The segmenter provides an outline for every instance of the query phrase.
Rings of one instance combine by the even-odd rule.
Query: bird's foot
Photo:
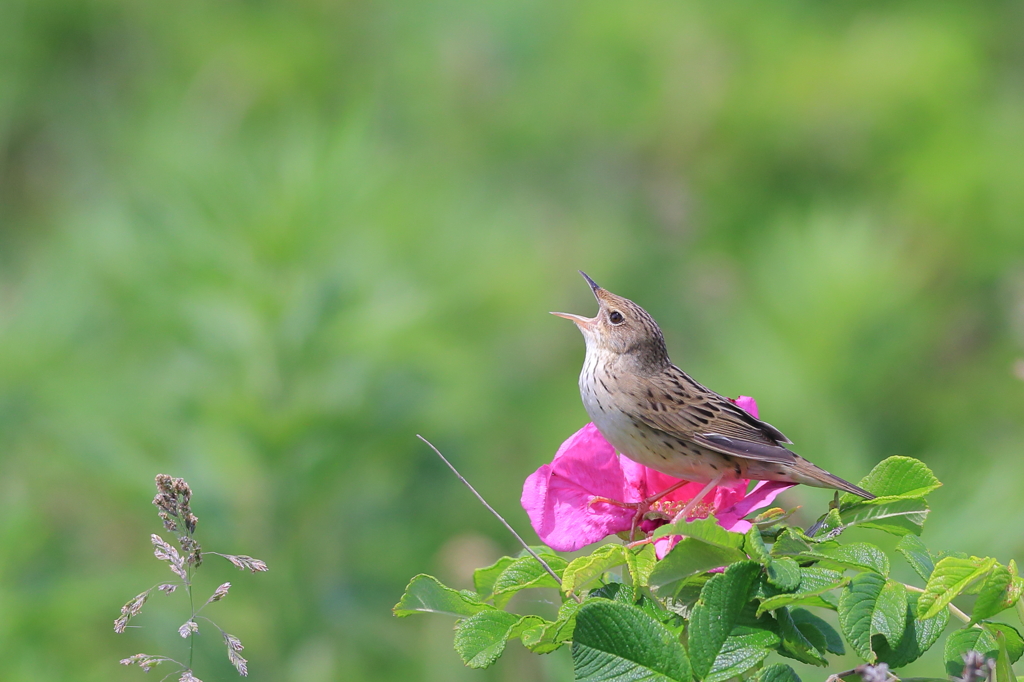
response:
[[[640,522],[651,509],[651,498],[638,502],[624,502],[601,496],[596,496],[589,499],[588,506],[591,506],[597,503],[606,503],[633,510],[634,514],[631,525],[629,538],[631,542],[635,537],[636,531],[638,529]]]
[[[589,506],[602,502],[634,510],[634,515],[632,520],[629,538],[633,541],[641,521],[649,515],[653,515],[657,518],[668,520],[673,519],[662,510],[654,509],[654,505],[668,494],[690,482],[685,480],[681,480],[671,486],[639,502],[624,502],[601,496],[595,496],[588,501]],[[696,505],[687,506],[691,509]],[[699,496],[695,500],[699,501]]]

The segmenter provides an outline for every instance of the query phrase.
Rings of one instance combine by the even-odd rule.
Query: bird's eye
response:
[[[609,313],[608,319],[610,323],[614,325],[621,325],[624,321],[624,317],[619,311],[613,311]]]

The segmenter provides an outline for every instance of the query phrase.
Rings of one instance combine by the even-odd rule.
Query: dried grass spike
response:
[[[234,565],[241,570],[247,569],[254,573],[259,572],[264,572],[269,570],[265,562],[246,555],[236,555],[218,554],[229,561]]]
[[[247,668],[247,660],[245,659],[233,649],[229,648],[228,651],[228,659],[242,677],[247,676],[248,673]]]
[[[207,603],[219,601],[227,595],[231,585],[230,581],[218,586],[218,587],[210,598],[209,598]]]

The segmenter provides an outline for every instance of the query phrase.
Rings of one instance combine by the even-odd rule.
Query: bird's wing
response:
[[[796,455],[781,445],[792,442],[775,427],[754,417],[727,399],[700,385],[680,370],[674,367],[661,392],[652,388],[636,405],[631,416],[650,427],[682,439],[691,441],[715,451],[732,456],[759,461],[790,463],[797,459]]]

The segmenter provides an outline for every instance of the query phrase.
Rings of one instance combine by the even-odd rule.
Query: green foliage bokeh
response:
[[[595,305],[576,268],[647,308],[663,325],[674,361],[720,393],[755,395],[763,417],[794,439],[798,453],[852,481],[888,455],[923,459],[947,485],[934,495],[929,534],[936,546],[1024,561],[1021,498],[1024,390],[1024,98],[1024,17],[1016,3],[599,2],[174,2],[11,0],[0,4],[0,656],[4,680],[139,679],[115,662],[131,653],[181,647],[174,596],[153,598],[128,634],[111,630],[119,606],[167,572],[150,554],[152,477],[161,471],[190,481],[205,548],[263,558],[271,572],[241,576],[228,565],[203,565],[211,584],[236,582],[217,620],[244,640],[254,680],[565,679],[565,660],[509,655],[486,672],[462,670],[447,627],[392,619],[390,610],[411,575],[429,570],[464,588],[471,570],[516,547],[414,434],[429,437],[516,527],[530,530],[518,503],[521,481],[586,420],[575,386],[584,347],[576,329],[546,311],[592,312]],[[217,644],[195,668],[206,682],[234,675]],[[801,487],[782,499],[821,511],[830,494]]]

